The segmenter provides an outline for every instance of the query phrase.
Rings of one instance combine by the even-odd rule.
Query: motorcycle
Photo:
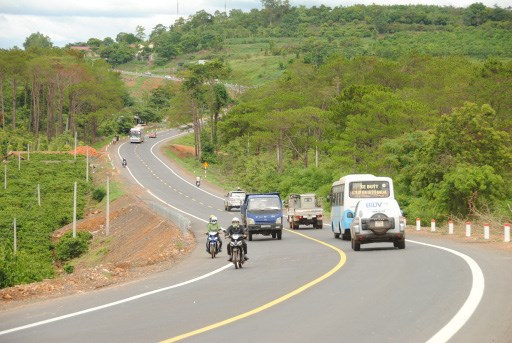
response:
[[[196,186],[199,187],[200,185],[200,180],[196,180]]]
[[[208,236],[207,239],[207,252],[210,254],[212,259],[219,253],[220,244],[219,237],[219,233],[217,232],[207,232],[206,235]]]
[[[230,246],[232,261],[236,269],[241,268],[242,268],[243,263],[245,262],[244,255],[243,246],[243,242],[246,237],[245,235],[237,234],[232,234],[230,237],[231,241],[229,242]]]
[[[127,164],[127,163],[126,159],[123,159],[122,164],[123,168],[126,168]]]

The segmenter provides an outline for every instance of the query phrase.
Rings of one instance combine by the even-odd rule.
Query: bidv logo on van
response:
[[[365,202],[366,208],[377,208],[388,207],[387,204],[387,202],[381,201],[372,201],[370,202]]]

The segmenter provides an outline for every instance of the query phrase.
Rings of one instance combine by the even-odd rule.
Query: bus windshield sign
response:
[[[386,198],[390,196],[390,191],[389,182],[385,181],[360,181],[356,182],[351,182],[349,185],[349,198]]]

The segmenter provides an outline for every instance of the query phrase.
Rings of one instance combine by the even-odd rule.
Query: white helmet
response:
[[[232,224],[234,227],[238,227],[240,223],[240,221],[238,217],[234,217],[232,220]]]
[[[212,215],[210,217],[210,223],[214,224],[218,223],[216,222],[218,221],[216,216]]]

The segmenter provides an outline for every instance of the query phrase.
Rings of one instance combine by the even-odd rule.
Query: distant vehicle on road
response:
[[[299,228],[299,225],[313,225],[314,228],[321,229],[323,228],[323,219],[324,211],[316,194],[312,193],[308,193],[304,194],[290,194],[288,201],[288,220],[290,229],[294,230]]]
[[[153,74],[152,73],[148,71],[147,71],[145,72],[144,73],[144,74],[149,76]]]
[[[359,201],[354,212],[354,218],[350,225],[352,250],[359,251],[361,244],[380,242],[389,242],[393,243],[394,247],[400,249],[405,249],[405,229],[406,223],[396,199],[377,199],[364,199]]]
[[[144,128],[141,126],[137,126],[130,129],[129,137],[130,143],[140,143],[144,142]]]
[[[157,138],[157,132],[155,131],[150,133],[149,133],[148,137],[151,138]]]
[[[231,191],[226,195],[226,199],[224,201],[224,206],[226,211],[231,211],[232,208],[240,208],[245,198],[246,194],[246,192],[241,190],[237,190],[235,191]]]
[[[359,201],[365,199],[378,199],[383,200],[390,199],[394,199],[394,191],[392,178],[386,177],[381,177],[370,174],[351,174],[343,177],[333,183],[330,194],[328,198],[331,204],[331,227],[335,238],[339,238],[340,234],[344,240],[350,240],[350,224],[353,220],[355,208]]]
[[[246,194],[245,200],[241,207],[241,214],[242,222],[247,231],[248,240],[252,241],[253,234],[271,235],[274,238],[281,240],[283,227],[282,219],[283,215],[282,210],[282,202],[279,193],[265,193],[263,194]]]

